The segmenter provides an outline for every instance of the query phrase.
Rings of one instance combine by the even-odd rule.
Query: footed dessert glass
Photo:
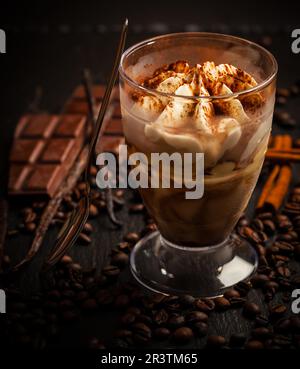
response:
[[[148,188],[140,188],[139,190],[148,211],[157,224],[158,230],[146,236],[136,244],[131,254],[130,265],[133,274],[138,281],[151,290],[167,294],[191,294],[196,296],[209,297],[222,295],[226,289],[251,276],[257,267],[257,255],[251,245],[232,232],[250,199],[262,167],[271,128],[275,96],[277,65],[273,56],[261,46],[240,38],[220,34],[202,33],[178,33],[151,38],[128,49],[123,55],[120,67],[120,98],[124,132],[129,153],[143,153],[148,160],[139,166],[150,176]],[[155,174],[151,166],[151,153],[179,154],[183,158],[185,153],[204,153],[204,194],[199,198],[187,199],[186,193],[192,190],[184,185],[180,188],[176,185],[177,180],[174,162],[169,161],[170,185],[167,189],[161,184],[165,173],[160,166]],[[151,187],[151,177],[155,175],[161,176],[159,183],[155,188]],[[192,161],[193,176],[196,170],[195,155]]]

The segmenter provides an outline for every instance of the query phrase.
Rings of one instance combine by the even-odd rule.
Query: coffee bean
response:
[[[278,95],[276,96],[288,97],[290,97],[290,92],[288,88],[277,88],[276,94]]]
[[[174,314],[170,316],[168,320],[168,326],[172,328],[175,328],[183,326],[185,322],[185,320],[184,316],[176,314]]]
[[[291,323],[290,319],[286,318],[281,318],[276,322],[274,326],[274,330],[279,333],[284,333],[289,332],[289,331],[291,328]]]
[[[245,298],[241,297],[232,297],[230,300],[230,304],[232,308],[239,308],[243,306],[245,304],[246,300]]]
[[[128,242],[123,241],[125,242],[121,242],[118,244],[118,248],[121,250],[127,251],[127,253],[130,249],[130,243]]]
[[[124,237],[124,241],[126,241],[134,244],[135,243],[140,239],[139,235],[135,232],[131,232],[127,233]]]
[[[195,307],[200,310],[204,312],[209,312],[215,309],[215,304],[213,300],[211,299],[196,299],[195,303]]]
[[[225,345],[226,344],[226,340],[225,337],[218,335],[209,335],[207,339],[207,346],[210,347],[219,348]]]
[[[142,203],[137,203],[139,204],[134,204],[129,207],[129,211],[132,213],[138,213],[143,212],[144,208],[144,204]]]
[[[79,238],[78,236],[79,241],[80,241],[85,244],[90,244],[92,240],[91,239],[89,236],[82,232],[79,234]]]
[[[165,324],[168,321],[169,317],[168,313],[163,309],[159,309],[154,315],[153,319],[156,324],[159,325]]]
[[[247,282],[241,281],[243,282],[239,282],[234,288],[239,292],[241,296],[246,296],[250,290],[251,290],[252,286],[251,282]]]
[[[224,294],[224,297],[229,300],[234,297],[238,298],[240,297],[240,293],[234,289],[229,289],[231,290],[227,290]]]
[[[263,231],[264,229],[264,223],[259,219],[257,218],[253,220],[252,223],[253,228],[257,231]]]
[[[139,314],[136,318],[137,321],[145,324],[149,326],[152,326],[153,325],[153,321],[151,317],[149,315],[143,314]]]
[[[125,313],[120,319],[121,323],[126,326],[133,324],[136,320],[136,315],[131,313]]]
[[[272,335],[272,333],[268,328],[264,327],[260,327],[253,329],[251,333],[253,338],[257,338],[259,340],[265,340],[271,337]]]
[[[267,219],[265,220],[263,220],[264,231],[269,235],[273,235],[275,233],[276,229],[275,223],[271,220]]]
[[[180,327],[175,330],[172,337],[176,343],[181,344],[185,344],[192,340],[193,338],[193,332],[190,328],[186,327]]]
[[[264,286],[269,280],[269,277],[267,275],[263,274],[257,274],[251,278],[251,282],[254,287],[256,288]]]
[[[260,327],[264,327],[268,326],[269,322],[267,318],[261,315],[257,315],[255,319],[255,325]]]
[[[276,268],[277,273],[283,277],[287,277],[286,278],[290,277],[291,273],[288,267],[284,266],[280,266]]]
[[[284,315],[287,310],[286,306],[282,304],[277,304],[269,307],[269,312],[271,317],[275,319],[276,319]]]
[[[90,204],[89,209],[89,217],[96,217],[99,213],[98,209],[94,204]]]
[[[115,277],[119,275],[120,274],[120,270],[117,266],[113,265],[108,265],[104,267],[102,271],[103,274],[108,277]]]
[[[206,313],[199,311],[192,311],[188,313],[187,313],[185,317],[185,320],[188,325],[193,325],[197,322],[201,321],[206,322],[208,321],[208,316]]]
[[[30,233],[34,232],[36,228],[36,224],[32,222],[29,222],[25,224],[25,227],[26,231],[30,232]]]
[[[218,297],[214,299],[214,300],[216,307],[217,310],[222,311],[228,309],[230,307],[230,303],[229,300],[224,297]]]
[[[153,333],[154,337],[158,340],[162,340],[167,339],[170,335],[170,330],[164,327],[158,327],[160,328],[156,328]]]
[[[300,90],[299,85],[298,87],[295,83],[295,85],[290,86],[289,89],[291,95],[296,96],[300,94]]]
[[[145,324],[143,323],[136,323],[132,325],[133,334],[133,338],[136,343],[140,344],[144,344],[146,343],[151,339],[152,335],[151,329]]]
[[[258,305],[254,303],[250,302],[246,302],[244,305],[243,312],[246,317],[250,318],[254,318],[260,313],[260,309]]]
[[[129,296],[125,294],[121,294],[116,297],[114,303],[115,308],[119,309],[123,309],[127,307],[129,305],[130,301],[130,300]]]
[[[229,341],[229,345],[232,347],[242,347],[247,339],[246,336],[240,333],[236,334],[232,334]]]
[[[287,103],[287,99],[286,98],[282,96],[278,96],[276,99],[276,104],[281,105],[281,106],[286,104]]]
[[[118,329],[114,334],[115,337],[122,338],[131,337],[132,335],[132,331],[125,329]]]
[[[264,344],[260,341],[256,340],[250,340],[246,343],[245,348],[245,349],[252,350],[262,349],[264,348]]]
[[[64,265],[66,265],[72,263],[73,261],[71,257],[67,255],[65,255],[61,258],[60,262]]]
[[[127,254],[123,252],[119,252],[114,255],[113,256],[111,260],[112,264],[113,264],[119,267],[123,267],[127,265],[128,263],[129,258]]]
[[[193,306],[194,302],[195,302],[195,298],[193,296],[189,295],[182,295],[181,297],[180,295],[179,301],[181,305],[185,307],[189,307]]]
[[[180,301],[178,296],[167,296],[169,297],[165,297],[164,301],[164,305],[167,310],[171,312],[176,312],[180,310],[181,310]]]
[[[193,329],[194,329],[197,335],[197,336],[202,337],[206,336],[208,332],[208,324],[206,322],[202,321],[198,321],[193,325]]]

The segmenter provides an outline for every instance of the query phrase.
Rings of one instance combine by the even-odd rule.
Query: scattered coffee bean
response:
[[[271,318],[273,318],[275,319],[283,316],[287,310],[286,306],[282,304],[277,304],[269,307],[269,311]]]
[[[259,340],[265,340],[271,337],[272,335],[272,333],[268,328],[264,327],[260,327],[253,329],[251,333],[253,338],[255,338]]]
[[[160,328],[156,328],[153,333],[154,337],[158,340],[162,340],[167,339],[170,335],[171,334],[170,330],[164,327],[158,327]]]
[[[88,235],[82,232],[79,235],[78,239],[83,243],[87,245],[88,244],[90,244],[92,240],[91,239]]]
[[[25,224],[25,227],[26,231],[30,232],[31,233],[35,231],[36,229],[36,224],[32,222],[29,222]]]
[[[143,344],[148,343],[152,336],[152,334],[151,330],[146,324],[142,323],[134,323],[132,327],[133,333],[133,337],[134,341],[138,344]]]
[[[121,323],[126,326],[128,326],[132,324],[136,321],[136,315],[129,312],[125,313],[120,319]]]
[[[137,203],[139,204],[134,204],[129,207],[129,211],[132,213],[138,213],[143,212],[144,208],[144,204],[142,203]]]
[[[250,340],[246,343],[245,348],[246,349],[253,350],[262,349],[264,348],[264,344],[260,341],[256,340]]]
[[[89,216],[92,217],[96,217],[99,213],[98,209],[94,204],[90,204],[89,209]]]
[[[209,335],[207,339],[207,346],[210,347],[219,348],[225,345],[226,344],[226,340],[225,337],[218,335]]]
[[[119,275],[120,274],[120,270],[117,266],[113,265],[108,265],[104,267],[102,271],[103,274],[108,277],[115,277]]]
[[[127,254],[123,252],[119,252],[115,254],[114,254],[111,260],[112,264],[113,264],[119,267],[123,267],[127,265],[128,263],[129,258]]]
[[[213,300],[211,299],[196,299],[195,302],[195,307],[200,310],[204,312],[209,312],[215,309],[215,304]]]
[[[238,298],[240,297],[240,293],[236,290],[235,289],[231,289],[229,290],[224,293],[224,297],[229,300],[232,298]]]
[[[251,318],[255,318],[259,313],[260,315],[260,309],[258,305],[252,302],[246,302],[244,305],[243,312],[246,317]]]
[[[176,343],[181,344],[185,344],[192,340],[193,336],[193,332],[190,328],[186,327],[180,327],[175,330],[172,337]]]
[[[92,224],[91,224],[87,222],[86,222],[83,229],[85,233],[89,234],[93,232],[93,228]]]
[[[131,232],[127,233],[124,237],[124,240],[131,243],[136,243],[140,239],[139,235],[135,232]]]
[[[167,322],[169,318],[169,314],[164,309],[160,309],[154,314],[154,318],[153,319],[156,324],[159,325],[165,324]]]
[[[193,306],[194,302],[195,302],[195,298],[193,296],[189,295],[182,295],[181,297],[180,295],[179,301],[181,305],[185,307],[189,307]]]
[[[224,297],[218,297],[214,299],[214,300],[216,307],[217,310],[222,311],[228,309],[230,307],[230,303],[229,300]]]
[[[175,328],[183,326],[185,322],[185,320],[184,316],[176,314],[174,314],[169,317],[168,324],[170,328]]]
[[[116,297],[114,303],[115,308],[119,309],[123,309],[127,307],[129,305],[130,301],[130,299],[128,295],[126,294],[121,294],[117,296]]]
[[[206,313],[199,311],[192,311],[188,313],[187,313],[185,317],[186,324],[190,325],[194,325],[196,323],[200,321],[207,322],[208,320],[208,316]]]
[[[206,336],[208,332],[208,325],[206,322],[202,321],[199,321],[194,324],[193,328],[195,331],[197,335],[197,336],[202,337]]]

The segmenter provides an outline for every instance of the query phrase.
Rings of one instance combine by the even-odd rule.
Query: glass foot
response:
[[[222,243],[217,245],[205,247],[185,247],[173,244],[164,239],[158,231],[146,236],[138,242],[132,251],[130,259],[130,264],[131,270],[135,278],[144,286],[153,291],[168,295],[170,294],[174,295],[187,294],[200,297],[214,297],[222,295],[225,291],[239,282],[248,278],[255,272],[258,262],[258,258],[256,253],[252,246],[246,241],[234,235]]]

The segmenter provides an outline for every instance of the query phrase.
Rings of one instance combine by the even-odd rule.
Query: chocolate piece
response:
[[[86,123],[86,118],[81,115],[68,115],[64,114],[59,116],[55,115],[37,114],[39,115],[27,115],[22,117],[17,126],[15,133],[15,138],[10,157],[11,164],[10,168],[9,189],[9,193],[14,195],[29,194],[36,194],[47,195],[52,197],[60,186],[79,153],[83,143]]]
[[[106,136],[101,136],[99,140],[98,141],[96,148],[96,152],[97,154],[103,152],[111,152],[116,154],[118,153],[119,145],[125,143],[125,141],[124,137],[120,136],[121,137],[112,136],[104,135]]]
[[[117,135],[123,135],[123,131],[122,122],[120,118],[116,119],[115,120],[114,118],[110,120],[107,125],[105,131],[106,134]]]

